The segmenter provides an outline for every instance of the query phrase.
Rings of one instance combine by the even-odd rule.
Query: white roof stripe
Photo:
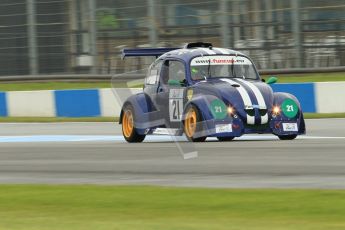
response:
[[[230,54],[230,51],[228,49],[222,48],[213,48],[213,50],[220,52],[222,54]]]
[[[218,54],[216,52],[211,49],[207,48],[197,48],[204,51],[208,54],[211,55]]]

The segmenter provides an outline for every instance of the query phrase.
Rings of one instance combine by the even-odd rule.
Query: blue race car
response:
[[[282,140],[290,140],[295,139],[297,135],[305,134],[305,124],[301,107],[297,98],[290,94],[279,92],[274,93],[269,85],[276,82],[276,78],[271,78],[266,82],[261,79],[251,59],[242,53],[229,49],[213,47],[211,43],[190,43],[182,48],[161,48],[123,49],[123,57],[156,56],[157,58],[148,69],[143,92],[129,97],[123,104],[119,122],[122,126],[123,135],[127,142],[142,142],[146,135],[155,134],[180,135],[185,134],[189,141],[202,142],[208,137],[216,137],[220,141],[229,141],[244,134],[257,133],[261,134],[268,133],[274,134]]]

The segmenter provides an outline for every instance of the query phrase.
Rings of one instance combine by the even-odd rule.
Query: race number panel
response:
[[[171,122],[177,121],[181,121],[182,117],[183,109],[183,99],[184,89],[170,89],[169,94],[169,117]]]

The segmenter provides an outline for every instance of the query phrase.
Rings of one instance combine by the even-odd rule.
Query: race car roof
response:
[[[212,47],[207,48],[201,47],[197,47],[195,48],[184,48],[171,51],[164,54],[160,57],[160,58],[164,59],[169,57],[181,59],[187,62],[196,57],[202,56],[221,55],[236,55],[247,56],[237,51],[231,50],[231,49]]]
[[[175,58],[185,60],[183,61],[188,62],[195,57],[201,56],[220,55],[236,55],[247,56],[237,51],[225,48],[221,48],[213,47],[211,43],[205,43],[199,42],[197,43],[189,43],[182,48],[152,48],[124,49],[122,52],[122,58],[128,57],[141,56],[154,56],[161,59],[170,58]]]

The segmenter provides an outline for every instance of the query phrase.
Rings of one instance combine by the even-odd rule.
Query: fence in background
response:
[[[123,47],[179,46],[186,42],[201,41],[210,41],[216,46],[228,47],[239,50],[250,55],[260,69],[283,69],[305,67],[309,68],[341,66],[345,66],[345,5],[343,0],[290,0],[168,0],[60,0],[2,0],[0,4],[0,76],[5,75],[76,74],[80,73],[97,74],[116,74],[138,69],[142,69],[153,61],[145,58],[133,58],[123,62],[120,58],[120,52]]]
[[[5,117],[97,117],[118,117],[120,113],[122,105],[115,97],[111,89],[89,89],[87,90],[56,90],[34,91],[28,91],[0,92],[0,116]],[[276,84],[272,85],[274,92],[287,92],[296,96],[300,101],[303,111],[311,113],[341,113],[345,112],[345,90],[345,82],[327,82],[324,83]],[[142,91],[142,89],[136,88],[130,91],[134,94]],[[124,89],[117,89],[117,94],[122,95],[125,93]]]

